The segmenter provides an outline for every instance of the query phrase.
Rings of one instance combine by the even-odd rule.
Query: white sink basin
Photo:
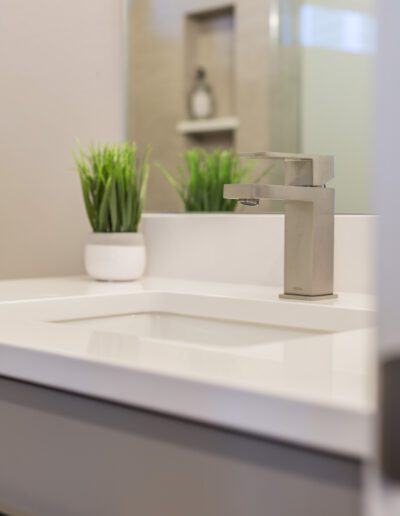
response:
[[[146,292],[97,300],[92,303],[87,299],[83,304],[78,300],[64,300],[58,312],[56,302],[51,304],[52,311],[43,310],[40,318],[54,326],[82,332],[90,337],[90,349],[108,355],[116,348],[120,354],[122,348],[131,354],[140,349],[141,356],[156,357],[157,349],[165,356],[167,349],[182,353],[190,350],[201,349],[218,352],[275,358],[278,348],[295,341],[320,342],[320,338],[371,326],[371,315],[368,311],[343,308],[337,305],[290,302],[271,300],[245,299],[198,294],[163,292]]]
[[[136,337],[161,343],[172,343],[187,346],[222,349],[254,348],[275,342],[308,337],[328,333],[324,330],[306,329],[278,326],[267,324],[232,321],[212,318],[197,317],[168,313],[153,313],[149,312],[99,318],[93,318],[69,321],[63,324],[89,328],[98,331]]]

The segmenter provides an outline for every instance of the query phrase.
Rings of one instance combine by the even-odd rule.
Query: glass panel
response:
[[[336,178],[328,186],[336,187],[336,212],[341,213],[371,213],[372,79],[376,45],[376,25],[373,0],[233,0],[222,6],[218,0],[135,0],[128,11],[128,92],[127,137],[141,144],[152,143],[154,161],[163,164],[174,173],[184,151],[195,146],[205,149],[228,148],[241,152],[265,150],[335,155],[336,160]],[[153,168],[147,205],[149,211],[183,211],[182,201],[158,168]],[[207,86],[201,83],[197,102],[212,118],[201,121],[192,119],[191,95],[196,87],[196,73],[200,67],[206,72]],[[282,210],[282,203],[264,201],[256,208],[238,207],[237,211],[274,212]],[[262,182],[280,183],[284,181],[283,166],[275,163]],[[258,162],[247,183],[271,165]],[[209,103],[204,92],[211,90],[212,97]]]
[[[336,163],[336,178],[328,185],[336,188],[336,212],[341,213],[368,213],[372,212],[371,189],[372,152],[372,81],[376,46],[376,22],[374,14],[374,2],[370,0],[280,0],[273,5],[270,17],[272,54],[274,70],[271,99],[271,111],[272,147],[293,152],[334,155]]]

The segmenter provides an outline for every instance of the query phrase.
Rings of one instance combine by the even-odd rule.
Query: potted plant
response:
[[[220,150],[208,151],[197,148],[192,148],[184,153],[182,164],[177,167],[177,174],[173,173],[160,164],[158,166],[162,171],[169,182],[177,191],[187,212],[233,212],[237,204],[237,200],[224,199],[223,194],[224,184],[240,183],[251,176],[252,164],[243,165],[238,154],[231,150]],[[265,175],[266,171],[254,180],[257,182]]]
[[[91,145],[86,151],[80,146],[78,152],[73,155],[80,178],[84,202],[88,218],[93,231],[88,236],[85,248],[85,265],[87,273],[96,280],[115,281],[128,281],[141,277],[145,268],[146,256],[143,236],[138,230],[144,203],[149,172],[149,163],[150,147],[146,148],[141,160],[138,156],[136,143],[125,143],[121,144]]]

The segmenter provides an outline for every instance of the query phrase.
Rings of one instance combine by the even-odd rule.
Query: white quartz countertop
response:
[[[271,343],[266,351],[259,352],[201,347],[146,345],[139,339],[123,333],[65,324],[61,321],[108,316],[111,310],[113,314],[126,314],[155,302],[165,312],[185,311],[187,306],[194,305],[200,316],[208,310],[229,308],[240,316],[244,311],[255,316],[254,322],[266,312],[279,315],[280,303],[285,303],[294,321],[309,317],[309,303],[277,300],[279,288],[158,278],[148,278],[132,283],[99,283],[84,277],[61,278],[6,281],[0,282],[0,375],[172,415],[283,441],[359,458],[369,457],[372,451],[372,419],[375,407],[374,298],[366,294],[339,293],[339,299],[317,302],[316,315],[323,320],[368,318],[370,324],[355,329]]]

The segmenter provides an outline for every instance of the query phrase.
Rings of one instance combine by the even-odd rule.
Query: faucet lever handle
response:
[[[295,186],[323,186],[329,181],[334,178],[334,157],[327,155],[312,155],[292,153],[268,152],[256,152],[252,153],[240,153],[240,157],[251,159],[279,159],[285,161],[285,184]]]

